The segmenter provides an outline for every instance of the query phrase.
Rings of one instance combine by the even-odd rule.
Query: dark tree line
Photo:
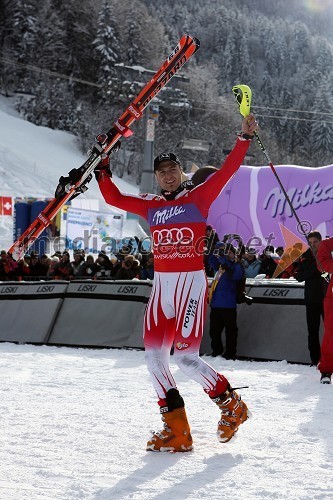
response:
[[[0,0],[0,90],[4,95],[17,95],[17,107],[26,119],[38,124],[75,133],[83,149],[87,149],[97,133],[108,129],[127,103],[139,92],[140,86],[150,78],[140,68],[157,69],[185,31],[200,38],[201,49],[180,73],[189,79],[188,84],[174,79],[162,96],[155,143],[157,151],[174,150],[188,163],[194,161],[199,164],[218,164],[224,157],[224,150],[230,148],[240,124],[240,116],[230,88],[237,83],[247,83],[253,90],[253,109],[258,116],[262,128],[261,135],[275,163],[317,166],[332,163],[333,129],[333,67],[332,12],[310,13],[295,0],[268,2],[261,0],[230,2],[223,0],[194,1],[134,0],[127,2],[112,0],[44,0]],[[116,166],[118,175],[131,175],[135,180],[140,181],[143,150],[144,125],[142,120],[134,126],[135,136],[125,144]],[[180,138],[206,139],[211,144],[208,152],[181,150]],[[265,164],[264,159],[258,148],[252,147],[253,164]]]

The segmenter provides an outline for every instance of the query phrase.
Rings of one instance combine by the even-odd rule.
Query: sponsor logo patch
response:
[[[176,345],[176,349],[181,350],[187,349],[191,344],[191,343],[182,342],[178,342]]]

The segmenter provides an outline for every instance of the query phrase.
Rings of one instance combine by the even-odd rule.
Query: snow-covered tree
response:
[[[333,122],[332,118],[333,114],[333,108],[332,83],[333,74],[332,72],[328,75],[323,76],[318,86],[317,93],[314,100],[314,105],[312,109],[318,112],[318,113],[315,117],[317,121],[313,123],[309,137],[311,148],[313,154],[315,166],[319,166],[328,163],[332,163],[333,139]]]
[[[96,59],[98,63],[97,78],[98,83],[101,87],[100,94],[102,103],[118,94],[120,89],[120,81],[114,64],[120,61],[121,53],[117,23],[112,9],[107,0],[104,0],[100,11],[98,19],[97,34],[93,44],[96,54]]]
[[[35,59],[40,68],[59,72],[66,73],[66,61],[68,54],[68,49],[66,45],[64,36],[65,30],[65,22],[58,12],[52,9],[52,0],[45,0],[40,7],[37,20],[36,33],[34,45],[34,51]]]
[[[62,0],[52,0],[52,7],[63,21],[64,27],[63,39],[66,46],[66,60],[63,67],[63,71],[68,75],[90,81],[95,82],[96,66],[95,60],[92,56],[93,46],[93,41],[96,36],[96,31],[98,12],[97,3],[93,0],[71,0],[69,3]]]
[[[55,80],[52,77],[52,85],[49,77],[42,77],[35,87],[35,95],[28,98],[24,97],[19,98],[18,104],[18,108],[24,117],[28,120],[38,125],[45,126],[54,129],[72,131],[77,130],[77,125],[79,120],[80,110],[74,98],[72,85],[66,80],[59,78]]]
[[[314,58],[313,62],[315,67],[320,75],[326,75],[330,73],[332,69],[333,65],[333,49],[332,44],[329,44],[327,40],[320,37],[315,38],[314,51]]]
[[[142,64],[142,56],[140,48],[140,44],[138,43],[140,39],[139,28],[137,24],[134,20],[130,20],[126,31],[128,39],[128,47],[126,53],[126,63],[130,65],[137,65]]]
[[[12,11],[12,22],[13,34],[12,32],[13,43],[15,50],[14,56],[17,61],[25,63],[30,62],[35,59],[33,50],[36,41],[37,23],[38,2],[29,0],[17,0],[13,2]]]
[[[196,138],[209,136],[211,144],[210,158],[221,156],[221,140],[228,140],[227,131],[234,131],[234,120],[240,119],[230,88],[239,82],[250,85],[253,93],[252,108],[259,116],[263,139],[275,162],[313,164],[314,153],[319,164],[324,161],[331,163],[331,89],[333,57],[333,18],[329,16],[329,8],[321,13],[307,11],[299,0],[251,1],[207,0],[201,3],[190,0],[133,0],[126,2],[115,0],[44,0],[0,0],[0,91],[11,95],[18,91],[27,97],[21,99],[20,108],[33,122],[77,131],[86,150],[95,134],[107,129],[150,76],[139,71],[121,69],[119,63],[156,70],[175,46],[180,36],[187,30],[201,41],[201,48],[181,71],[180,76],[189,76],[190,82],[185,85],[174,77],[166,88],[176,87],[189,98],[192,108],[161,107],[156,141],[159,147],[166,140],[171,148],[185,134]],[[122,165],[119,173],[126,172],[129,158],[141,158],[143,147],[143,119],[135,125],[135,134],[126,144],[126,168]],[[136,178],[140,177],[140,166],[133,166]],[[299,113],[308,109],[316,114]],[[185,151],[185,160],[191,154]]]
[[[239,39],[239,47],[238,52],[236,57],[238,58],[237,64],[237,68],[235,72],[236,78],[237,81],[232,82],[235,84],[240,83],[244,83],[248,85],[252,88],[256,80],[256,76],[254,70],[254,65],[253,56],[250,49],[250,38],[249,33],[245,32],[245,28],[243,25],[243,31]]]

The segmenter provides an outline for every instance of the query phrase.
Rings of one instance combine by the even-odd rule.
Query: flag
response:
[[[10,197],[1,197],[0,195],[0,215],[7,215],[12,216],[12,198]]]
[[[285,245],[285,253],[288,253],[289,259],[284,260],[282,255],[281,261],[279,261],[272,278],[276,278],[279,274],[286,270],[288,266],[289,266],[301,256],[310,246],[306,243],[286,227],[279,223],[280,228],[283,238]]]

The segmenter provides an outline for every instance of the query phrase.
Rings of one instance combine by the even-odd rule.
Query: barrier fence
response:
[[[145,308],[150,296],[152,285],[151,281],[72,280],[74,281],[0,282],[0,341],[57,345],[96,347],[143,348],[142,329]],[[254,299],[252,305],[242,304],[238,306],[238,344],[237,353],[239,357],[270,360],[286,360],[291,362],[310,363],[310,359],[307,344],[307,330],[304,297],[304,285],[293,280],[247,280],[246,293]],[[208,308],[200,354],[207,354],[211,352],[209,332],[209,318],[210,308]]]

